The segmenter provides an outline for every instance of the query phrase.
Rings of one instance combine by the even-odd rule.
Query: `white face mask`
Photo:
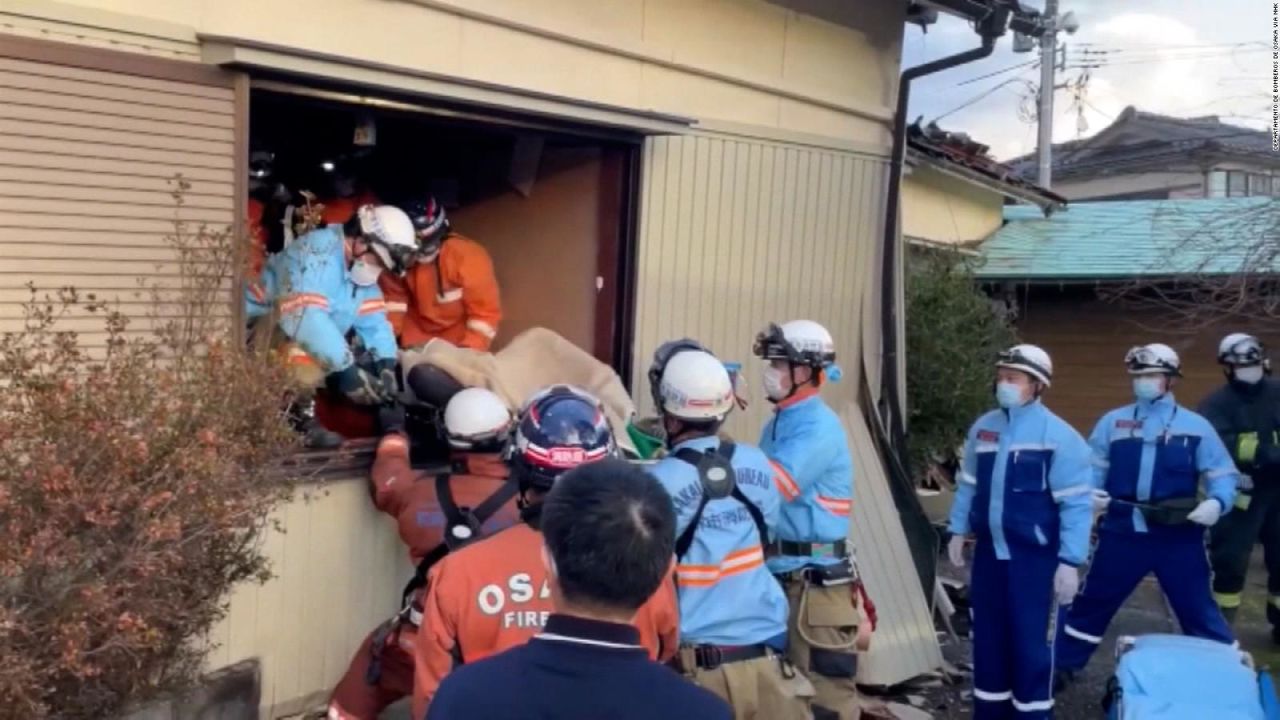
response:
[[[1152,401],[1157,399],[1164,394],[1162,378],[1153,376],[1135,377],[1132,382],[1134,394],[1137,399],[1141,401]]]
[[[382,271],[381,267],[371,264],[364,260],[360,259],[355,261],[350,268],[350,276],[353,283],[359,286],[364,287],[370,286],[376,283]]]
[[[787,395],[789,388],[786,381],[787,371],[771,366],[767,366],[764,371],[763,378],[763,384],[766,394],[770,399],[777,400],[783,399]]]
[[[1237,381],[1248,384],[1256,384],[1261,381],[1264,376],[1264,368],[1260,365],[1244,367],[1238,367],[1233,370],[1234,377]]]

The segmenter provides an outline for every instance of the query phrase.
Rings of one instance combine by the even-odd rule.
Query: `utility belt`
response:
[[[791,571],[780,573],[775,573],[775,577],[784,584],[797,581],[803,581],[810,585],[822,587],[833,587],[860,583],[860,577],[854,566],[851,558],[845,557],[838,563],[827,565],[810,565]]]
[[[761,644],[738,646],[702,645],[682,645],[672,659],[667,664],[682,674],[690,675],[697,669],[712,670],[728,664],[747,661],[778,654],[775,649],[767,645]]]
[[[1177,526],[1190,524],[1188,516],[1200,502],[1193,496],[1187,497],[1171,498],[1154,502],[1140,502],[1133,498],[1112,498],[1111,502],[1130,507],[1138,508],[1149,525],[1164,526]]]
[[[849,550],[847,541],[843,540],[827,543],[795,542],[783,540],[778,540],[766,546],[766,557],[780,556],[809,558],[822,560],[829,559],[848,559],[851,554]]]

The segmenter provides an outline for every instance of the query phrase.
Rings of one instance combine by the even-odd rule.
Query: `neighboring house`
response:
[[[804,316],[824,323],[835,336],[846,379],[825,393],[846,424],[856,456],[858,486],[852,533],[863,573],[881,611],[877,641],[860,666],[861,680],[889,686],[942,663],[929,610],[860,399],[878,402],[883,347],[882,281],[884,211],[905,23],[922,16],[902,0],[702,0],[545,0],[348,0],[313,5],[262,1],[8,0],[0,10],[0,332],[19,329],[26,282],[93,290],[105,301],[135,290],[138,276],[174,276],[174,257],[164,240],[175,219],[227,227],[244,221],[250,149],[351,144],[356,118],[376,120],[378,152],[395,157],[394,171],[430,178],[457,200],[456,225],[486,244],[494,257],[509,315],[497,342],[531,325],[550,326],[614,365],[645,413],[651,403],[644,373],[654,347],[672,337],[695,336],[728,358],[750,360],[751,338],[765,323]],[[314,502],[297,502],[279,511],[288,532],[263,538],[276,579],[235,593],[226,620],[212,634],[214,668],[251,657],[260,661],[264,718],[299,712],[326,694],[368,628],[392,615],[409,567],[391,530],[370,508],[364,487],[366,466],[349,465]],[[927,4],[970,21],[1007,17],[1004,0],[940,0]],[[729,432],[754,439],[771,407],[759,400],[731,419]],[[176,215],[167,181],[180,172],[192,187]],[[75,319],[83,343],[101,349],[105,339],[91,319]],[[237,325],[239,297],[227,296],[227,319]]]
[[[1008,167],[990,158],[987,146],[974,141],[964,134],[946,132],[932,124],[921,129],[918,121],[908,128],[907,163],[902,190],[903,235],[907,243],[919,246],[967,247],[986,239],[1003,224],[1003,211],[1007,203],[1029,203],[1047,215],[1064,207],[1067,199],[1019,177]]]
[[[1089,138],[1052,145],[1052,189],[1073,201],[1280,196],[1280,154],[1273,153],[1270,133],[1221,122],[1218,116],[1181,118],[1141,111],[1130,105],[1107,127]],[[1037,160],[1034,153],[1008,161],[1023,178],[1035,179],[1037,172]]]
[[[1055,377],[1047,402],[1083,433],[1088,433],[1104,412],[1132,400],[1130,381],[1122,362],[1132,346],[1163,341],[1180,352],[1185,376],[1176,392],[1180,401],[1193,407],[1224,379],[1216,362],[1216,347],[1222,336],[1238,330],[1258,334],[1271,348],[1280,348],[1280,339],[1259,322],[1215,322],[1188,330],[1181,315],[1159,299],[1158,292],[1175,292],[1189,283],[1236,277],[1249,260],[1250,244],[1261,244],[1280,227],[1280,201],[1264,198],[1194,200],[1073,202],[1067,210],[1045,219],[1031,207],[1006,208],[1006,225],[982,245],[977,275],[993,295],[1009,303],[1022,339],[1044,346],[1054,359]],[[1257,238],[1257,243],[1241,242],[1240,238]]]

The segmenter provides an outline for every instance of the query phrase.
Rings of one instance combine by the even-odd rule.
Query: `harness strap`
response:
[[[427,574],[432,566],[453,550],[480,539],[479,528],[491,517],[518,494],[518,485],[509,479],[493,493],[474,509],[459,507],[452,495],[450,473],[440,473],[435,479],[437,500],[445,517],[445,540],[425,554],[418,564],[412,577],[402,590],[402,606],[408,603],[410,596],[417,590],[425,586]],[[453,533],[454,527],[465,526],[475,530],[469,538],[457,538]]]
[[[699,504],[689,524],[677,539],[675,550],[678,559],[682,560],[690,548],[704,510],[711,499],[704,488]],[[735,482],[730,496],[746,507],[756,527],[762,545],[768,541],[768,531],[761,510],[745,496],[737,484],[735,474]],[[683,448],[676,451],[673,456],[696,467],[705,453],[690,448]],[[723,442],[714,451],[727,461],[731,462],[736,446],[731,442]]]

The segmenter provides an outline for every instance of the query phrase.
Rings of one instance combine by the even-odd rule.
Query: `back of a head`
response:
[[[674,550],[675,516],[670,497],[656,480],[639,466],[621,460],[609,459],[577,467],[562,475],[543,503],[541,529],[553,560],[560,592],[567,603],[590,608],[632,613],[652,596],[669,572]]]

